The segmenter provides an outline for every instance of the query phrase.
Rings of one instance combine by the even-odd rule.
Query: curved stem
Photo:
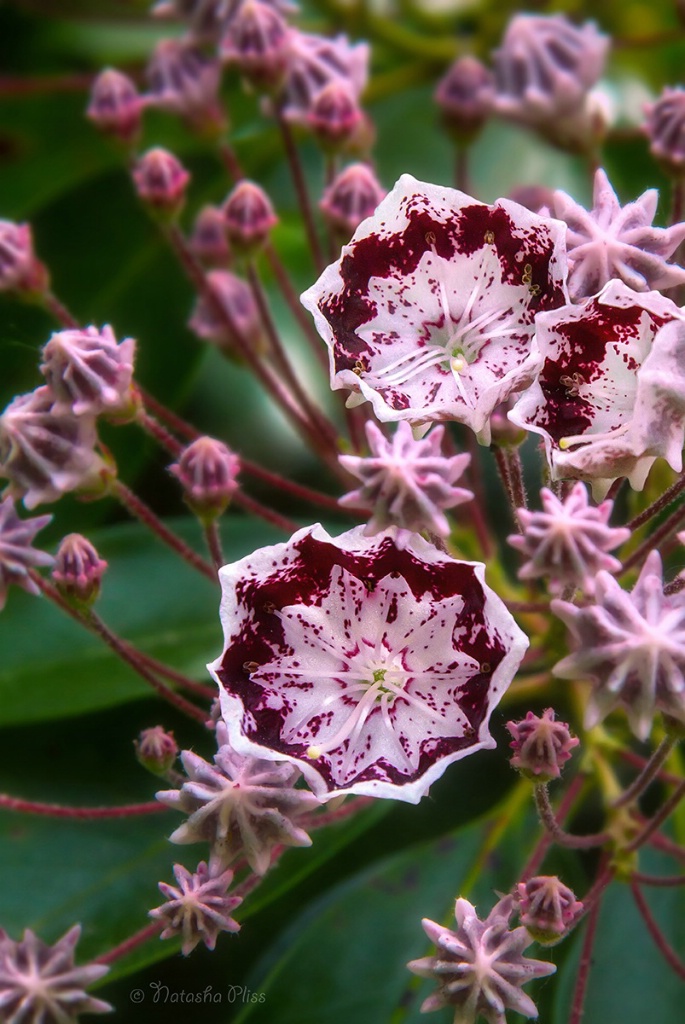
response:
[[[33,801],[11,796],[7,794],[0,794],[0,808],[19,813],[67,819],[92,820],[99,819],[115,819],[141,816],[158,813],[169,809],[157,801],[135,804],[114,806],[74,807]]]
[[[549,831],[544,831],[537,843],[529,859],[522,872],[520,880],[524,882],[535,875],[543,861],[546,854],[553,841],[553,837]],[[584,779],[578,774],[572,781],[562,799],[555,815],[555,819],[558,823],[563,822],[571,810],[584,785]]]
[[[297,497],[319,506],[338,511],[343,514],[354,514],[354,510],[345,509],[340,506],[337,499],[331,496],[327,495],[291,481],[240,456],[240,468],[254,477]]]
[[[152,415],[143,409],[140,409],[137,415],[136,420],[140,427],[174,458],[177,458],[183,451],[184,445],[180,442]]]
[[[538,783],[534,789],[534,794],[536,805],[542,824],[556,842],[569,848],[582,849],[591,849],[604,845],[611,837],[607,832],[579,836],[566,832],[558,823],[550,802],[546,783]]]
[[[232,501],[250,513],[256,515],[290,535],[297,531],[300,527],[293,521],[268,508],[241,491],[237,491],[233,496]]]
[[[633,518],[627,525],[630,530],[634,531],[647,522],[669,505],[676,499],[685,488],[685,473],[683,473],[676,482],[669,487],[663,494],[644,510]]]
[[[97,957],[92,961],[93,963],[110,964],[127,955],[139,946],[143,944],[156,935],[162,930],[163,923],[156,921],[149,924],[109,951]]]
[[[685,874],[669,876],[658,876],[635,871],[632,875],[632,878],[635,882],[656,887],[675,887],[685,884]]]
[[[639,849],[660,827],[668,818],[676,808],[685,795],[685,780],[676,789],[672,795],[665,802],[660,809],[649,821],[641,833],[629,844],[624,849],[624,853],[631,853]]]
[[[653,550],[657,549],[662,542],[681,525],[682,520],[685,519],[685,506],[678,506],[661,525],[644,540],[626,560],[623,564],[620,575],[624,574],[630,569],[636,566],[640,566],[649,553]]]
[[[328,361],[325,345],[316,330],[309,315],[300,302],[299,297],[290,280],[288,273],[272,243],[268,241],[264,248],[264,253],[281,292],[293,315],[297,321],[323,369],[328,373]]]
[[[667,736],[662,742],[644,767],[640,774],[618,799],[614,801],[613,807],[618,808],[626,805],[639,797],[657,776],[662,765],[675,745],[677,741],[674,737]]]
[[[205,538],[210,555],[217,571],[226,563],[222,548],[221,539],[217,523],[214,521],[205,525],[204,530]]]
[[[195,440],[201,436],[201,432],[159,401],[145,389],[138,385],[138,391],[142,399],[147,410],[151,412],[177,433],[191,441]]]
[[[569,1021],[569,1024],[580,1024],[583,1013],[583,1009],[590,969],[592,962],[592,954],[601,903],[599,898],[593,905],[589,913],[585,935],[583,941],[580,960]]]
[[[685,964],[680,959],[663,934],[650,909],[638,884],[633,878],[631,882],[631,891],[639,911],[656,946],[666,961],[679,977],[685,980]]]
[[[58,323],[65,328],[70,329],[78,329],[80,325],[77,319],[61,301],[50,291],[46,291],[41,297],[41,301],[45,310],[56,319]]]

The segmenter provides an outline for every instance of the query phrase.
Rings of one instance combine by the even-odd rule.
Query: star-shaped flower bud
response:
[[[646,119],[644,131],[650,141],[650,152],[662,165],[668,174],[679,178],[685,170],[685,88],[676,88],[665,88],[654,104],[648,105],[645,111]]]
[[[370,166],[362,163],[356,163],[348,166],[338,174],[331,184],[327,187],[319,204],[322,213],[329,225],[349,238],[363,220],[372,215],[386,194]]]
[[[518,884],[516,890],[519,901],[520,919],[521,923],[535,940],[543,944],[554,944],[565,935],[568,929],[583,907],[583,903],[577,900],[572,890],[561,882],[556,876],[537,876]]]
[[[40,593],[38,587],[27,574],[30,568],[52,565],[53,561],[52,555],[36,550],[31,546],[36,534],[51,522],[53,516],[47,515],[22,520],[18,515],[11,497],[6,497],[0,503],[0,611],[4,607],[9,586],[15,584],[32,594]]]
[[[366,423],[366,435],[371,453],[369,457],[339,456],[340,464],[362,482],[362,486],[338,500],[342,506],[369,509],[373,514],[364,531],[365,535],[371,536],[391,526],[401,527],[401,532],[427,530],[442,537],[449,537],[450,525],[443,511],[473,499],[471,490],[454,486],[471,459],[467,453],[445,458],[441,450],[444,427],[435,427],[425,439],[415,440],[410,425],[402,420],[390,441],[372,421]],[[402,542],[398,533],[398,545]]]
[[[424,1001],[420,1010],[427,1012],[449,1006],[454,1008],[454,1024],[474,1024],[481,1016],[490,1024],[505,1024],[505,1011],[510,1008],[527,1018],[538,1018],[537,1009],[532,999],[521,991],[522,986],[533,979],[548,976],[556,971],[556,965],[524,957],[523,952],[533,941],[525,927],[510,929],[509,922],[514,906],[513,897],[507,896],[498,902],[484,921],[479,920],[473,905],[463,898],[457,898],[455,912],[457,930],[452,930],[427,919],[422,920],[424,931],[437,948],[435,955],[410,962],[407,966],[414,974],[436,980],[439,990]]]
[[[54,406],[54,396],[47,384],[30,393],[16,397],[0,416],[0,476],[9,479],[11,495],[23,497],[25,507],[31,509],[42,503],[55,501],[63,494],[74,490],[96,492],[102,488],[103,481],[111,472],[94,450],[97,442],[94,417],[88,416],[75,417],[71,412],[56,412]]]
[[[54,333],[42,351],[43,360],[40,368],[55,397],[55,412],[70,410],[76,415],[121,414],[132,407],[131,388],[136,344],[134,339],[128,338],[118,344],[110,326],[106,325],[100,330],[93,326],[82,329],[70,329]]]
[[[685,340],[685,318],[676,305],[656,292],[638,294],[619,281],[612,281],[594,298],[581,305],[569,305],[537,317],[537,340],[543,362],[537,380],[518,400],[508,416],[515,424],[542,435],[553,479],[568,478],[591,480],[596,499],[604,496],[613,480],[626,475],[634,489],[640,490],[656,457],[664,457],[675,471],[680,473],[685,429],[685,366],[682,355]]]
[[[287,119],[305,123],[319,95],[333,81],[347,88],[352,98],[358,100],[367,83],[370,48],[366,43],[350,44],[346,36],[340,35],[333,39],[292,30],[288,64],[279,101],[282,113]]]
[[[501,48],[493,54],[497,88],[496,109],[502,114],[531,124],[550,123],[569,114],[582,105],[588,91],[599,79],[604,67],[609,41],[590,21],[579,28],[562,15],[545,16],[518,14],[509,22]]]
[[[547,487],[540,491],[543,511],[534,511],[523,508],[516,511],[522,534],[507,537],[509,544],[529,558],[517,573],[521,580],[545,578],[551,593],[560,594],[569,585],[580,588],[588,595],[593,595],[596,573],[600,570],[616,573],[620,568],[621,562],[607,553],[628,540],[632,532],[626,527],[613,528],[608,525],[614,503],[607,499],[598,506],[590,506],[586,486],[578,481],[573,487],[565,500],[559,500]]]
[[[571,735],[568,724],[555,720],[554,710],[550,708],[544,711],[542,717],[529,712],[521,722],[508,722],[506,727],[513,737],[510,746],[515,752],[510,761],[512,766],[520,771],[525,777],[538,782],[547,782],[560,777],[561,768],[571,756],[571,751],[579,744],[579,740]]]
[[[20,224],[7,220],[0,220],[0,292],[5,291],[30,294],[44,292],[49,286],[49,275],[46,267],[36,258],[33,245],[32,231],[29,224]]]
[[[552,611],[566,623],[575,642],[575,651],[558,663],[553,670],[557,676],[568,679],[589,678],[594,682],[586,713],[586,727],[591,728],[617,707],[624,707],[633,733],[643,742],[649,737],[655,712],[659,711],[685,724],[685,592],[664,595],[661,558],[657,551],[652,551],[647,558],[633,590],[628,594],[606,571],[598,574],[594,604],[582,608],[560,600],[553,600]]]
[[[230,915],[243,902],[240,897],[229,896],[227,891],[233,879],[233,872],[229,869],[213,873],[205,862],[200,862],[194,874],[178,863],[173,869],[178,887],[161,882],[157,885],[168,902],[148,912],[150,917],[165,924],[160,937],[166,939],[182,936],[182,952],[185,957],[202,941],[208,949],[213,950],[220,932],[236,933],[241,927]]]
[[[263,549],[219,571],[223,592],[221,611],[225,640],[224,653],[208,668],[221,687],[221,707],[232,744],[239,752],[273,760],[284,758],[298,765],[315,793],[323,798],[353,792],[417,803],[448,765],[476,750],[495,746],[487,728],[490,715],[514,676],[529,643],[499,598],[485,584],[482,564],[456,561],[416,535],[400,550],[393,530],[368,539],[361,526],[333,539],[318,525],[298,531],[288,542]]]
[[[566,303],[563,224],[542,218],[505,199],[489,207],[453,189],[423,183],[405,174],[371,217],[361,224],[338,263],[330,266],[302,297],[330,351],[331,387],[352,391],[348,405],[370,400],[380,421],[408,420],[416,426],[440,420],[455,420],[471,427],[484,445],[490,442],[490,416],[497,405],[532,382],[540,361],[533,338],[535,314]]]
[[[105,134],[113,137],[128,145],[132,145],[138,138],[141,125],[143,102],[134,83],[129,77],[115,69],[107,68],[99,74],[93,84],[86,116]]]
[[[147,68],[147,77],[151,88],[145,99],[149,104],[178,115],[197,127],[219,126],[222,119],[218,98],[221,76],[221,66],[219,61],[191,42],[181,39],[164,39],[157,44]]]
[[[319,806],[319,799],[306,789],[294,788],[301,772],[291,764],[279,764],[236,753],[228,743],[225,726],[220,721],[217,725],[217,739],[220,744],[213,766],[191,751],[185,751],[180,755],[189,780],[178,790],[160,791],[156,797],[164,804],[187,813],[190,817],[169,837],[173,843],[184,844],[205,841],[211,844],[210,862],[226,866],[239,856],[244,855],[255,874],[263,875],[268,869],[273,848],[278,845],[309,847],[312,841],[296,821]]]
[[[667,289],[685,282],[685,269],[666,262],[685,238],[685,222],[666,228],[657,228],[652,225],[658,202],[658,190],[650,189],[633,202],[622,207],[602,168],[595,172],[592,210],[586,210],[564,191],[554,192],[552,213],[568,225],[566,242],[569,268],[568,288],[572,301],[579,301],[594,295],[612,279],[619,279],[635,291]]]
[[[101,1014],[112,1011],[110,1004],[88,995],[85,989],[107,973],[110,967],[100,964],[91,964],[77,967],[74,962],[74,953],[81,931],[80,925],[75,925],[54,945],[46,944],[29,929],[25,930],[23,939],[14,941],[0,928],[0,1018],[7,1024],[70,1024],[83,1014]]]

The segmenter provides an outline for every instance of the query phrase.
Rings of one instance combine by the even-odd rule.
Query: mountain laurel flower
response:
[[[41,566],[51,566],[54,560],[48,553],[36,550],[32,546],[36,534],[51,522],[52,516],[46,515],[23,520],[18,516],[12,497],[5,497],[0,503],[0,611],[5,606],[9,585],[16,584],[31,594],[39,594],[39,588],[31,579],[28,573],[29,569]]]
[[[681,723],[685,723],[685,593],[681,591],[668,596],[664,593],[661,557],[657,551],[652,551],[648,556],[632,592],[625,592],[613,577],[605,572],[598,573],[594,604],[582,608],[560,600],[553,600],[551,610],[568,626],[577,648],[554,667],[554,674],[565,679],[590,678],[594,684],[586,710],[586,727],[591,728],[619,706],[626,711],[630,726],[637,738],[644,742],[649,737],[655,712],[660,711]]]
[[[75,415],[119,414],[131,409],[133,402],[131,391],[136,342],[130,337],[118,344],[110,326],[106,325],[101,330],[92,326],[81,329],[71,329],[54,332],[42,351],[43,360],[40,368],[55,397],[55,412],[71,410]]]
[[[497,91],[495,105],[500,114],[535,125],[553,122],[582,106],[589,90],[598,81],[603,71],[610,40],[590,22],[578,27],[562,15],[541,16],[528,14],[518,14],[510,20],[501,47],[493,53]]]
[[[36,258],[33,243],[32,231],[29,224],[18,224],[12,221],[0,219],[0,293],[4,291],[22,293],[41,293],[47,290],[49,283],[49,274],[44,265]]]
[[[393,525],[401,528],[397,540],[401,545],[401,533],[425,529],[445,539],[452,530],[443,511],[473,499],[471,490],[454,486],[470,461],[470,455],[464,453],[445,458],[441,450],[444,428],[437,426],[422,440],[414,440],[410,424],[400,421],[392,438],[388,440],[383,433],[371,420],[366,423],[366,434],[371,454],[367,457],[339,455],[340,464],[361,482],[363,486],[339,499],[340,506],[369,509],[373,514],[364,531],[366,536],[372,536]]]
[[[541,717],[530,711],[521,722],[507,722],[506,727],[513,737],[510,746],[515,752],[510,761],[512,766],[520,771],[522,775],[536,782],[547,782],[560,777],[561,767],[570,759],[572,750],[579,745],[579,740],[571,735],[568,724],[555,720],[554,710],[550,708],[544,711]]]
[[[520,921],[534,939],[542,944],[555,944],[566,934],[570,926],[583,908],[583,903],[577,900],[572,890],[561,882],[557,876],[536,876],[518,884],[515,891],[519,902]]]
[[[169,471],[179,480],[184,489],[187,503],[202,517],[208,517],[210,521],[226,509],[238,487],[237,478],[240,468],[240,459],[224,443],[210,437],[204,436],[197,439],[185,448],[181,454],[178,462],[169,467]]]
[[[0,476],[10,480],[9,493],[22,498],[26,508],[31,509],[42,503],[54,501],[69,491],[99,492],[102,488],[104,480],[112,471],[95,452],[97,440],[94,417],[88,416],[75,417],[71,412],[55,411],[53,391],[46,384],[27,394],[16,397],[0,416]]]
[[[264,190],[258,184],[245,180],[239,181],[221,206],[227,235],[237,251],[251,255],[266,241],[273,227],[277,224],[278,220],[270,200]]]
[[[666,173],[674,177],[681,177],[685,171],[685,88],[665,88],[653,104],[648,105],[645,111],[646,119],[643,129],[650,143],[650,153],[660,162]]]
[[[221,65],[217,58],[211,56],[191,41],[180,39],[163,39],[157,44],[147,68],[147,74],[150,90],[146,97],[147,104],[180,116],[191,124],[202,128],[220,124],[221,118],[218,96],[221,80]]]
[[[262,876],[268,869],[273,849],[278,845],[308,847],[312,840],[298,823],[298,818],[317,808],[320,802],[309,790],[294,787],[301,774],[292,764],[273,762],[239,754],[228,744],[225,726],[219,721],[217,728],[218,751],[212,765],[191,751],[184,751],[180,756],[189,779],[180,790],[162,791],[156,794],[158,800],[168,806],[185,812],[190,817],[169,837],[173,843],[184,844],[206,841],[211,845],[210,863],[226,866],[239,856],[244,856],[255,873]]]
[[[86,115],[100,131],[117,139],[127,145],[133,144],[139,136],[144,103],[138,92],[135,83],[126,75],[113,68],[107,68],[98,75],[93,84]]]
[[[490,444],[490,417],[495,407],[532,382],[540,364],[533,333],[536,313],[567,303],[565,284],[564,226],[556,221],[540,217],[505,199],[489,207],[454,189],[424,183],[404,174],[371,217],[362,223],[340,257],[301,298],[329,349],[332,388],[350,390],[349,406],[369,400],[379,421],[407,420],[417,427],[439,420],[454,420],[472,428],[482,444]]]
[[[544,364],[534,384],[521,395],[508,416],[514,423],[542,436],[553,479],[573,478],[591,481],[595,497],[603,497],[614,479],[625,475],[634,489],[641,490],[655,458],[664,457],[676,472],[681,472],[685,424],[685,315],[675,304],[656,292],[637,293],[619,281],[612,281],[594,298],[581,305],[571,305],[539,315],[537,319],[537,340]]]
[[[640,292],[670,288],[685,283],[685,269],[667,262],[685,238],[685,223],[679,223],[667,228],[657,228],[652,225],[658,202],[657,189],[646,190],[637,200],[622,207],[604,171],[600,168],[595,172],[592,210],[586,210],[564,191],[554,192],[552,214],[568,225],[566,242],[569,268],[568,288],[572,301],[581,301],[596,294],[612,279],[622,280],[629,288]]]
[[[508,543],[529,559],[518,571],[519,580],[544,578],[551,593],[558,595],[568,586],[581,589],[590,596],[594,593],[594,584],[597,571],[602,570],[614,573],[621,569],[620,561],[607,553],[628,540],[632,532],[626,527],[613,528],[608,525],[614,502],[606,500],[597,506],[590,505],[586,486],[578,481],[565,499],[560,501],[547,487],[540,490],[543,511],[535,511],[523,508],[517,510],[517,517],[522,533],[508,537]]]
[[[485,584],[482,564],[456,561],[415,535],[400,549],[393,530],[369,539],[361,526],[333,539],[317,524],[299,531],[287,542],[260,550],[220,570],[225,651],[208,668],[220,686],[221,709],[232,746],[242,754],[294,762],[321,799],[352,792],[417,803],[450,764],[475,751],[496,745],[488,731],[489,717],[510,683],[529,643],[500,599]]]
[[[75,925],[53,945],[46,944],[29,929],[25,930],[23,939],[14,941],[0,928],[0,1018],[7,1024],[72,1024],[83,1014],[100,1014],[112,1011],[110,1004],[88,995],[85,989],[108,973],[109,967],[102,964],[74,965],[74,953],[81,931],[80,925]]]
[[[329,225],[349,238],[361,223],[368,217],[372,216],[379,204],[387,193],[379,183],[371,167],[363,163],[355,163],[343,169],[324,191],[319,207]]]
[[[358,100],[367,83],[370,48],[366,43],[350,44],[346,36],[340,35],[332,39],[293,30],[287,67],[279,101],[281,112],[286,119],[306,124],[309,114],[322,91],[334,81],[346,87],[354,100]]]
[[[107,562],[100,558],[95,546],[80,534],[72,533],[63,538],[57,552],[52,577],[63,596],[81,604],[92,605],[99,596],[102,578],[108,566]]]
[[[214,874],[205,862],[200,862],[195,872],[190,872],[178,863],[173,868],[177,886],[159,882],[159,888],[167,901],[161,906],[149,911],[149,916],[165,925],[160,937],[166,939],[182,936],[182,952],[185,957],[202,941],[209,950],[214,950],[220,932],[236,933],[241,927],[231,916],[232,912],[243,902],[240,897],[228,895],[228,889],[233,879],[233,873],[229,868]]]
[[[527,1018],[538,1018],[537,1009],[532,999],[521,991],[522,986],[532,980],[550,975],[556,971],[556,965],[526,957],[522,954],[533,940],[525,927],[510,928],[509,923],[514,907],[513,897],[507,895],[497,903],[485,920],[480,920],[473,905],[463,898],[457,899],[455,909],[456,931],[424,918],[422,923],[426,936],[438,947],[435,955],[410,962],[407,966],[412,973],[438,982],[438,991],[426,999],[420,1008],[423,1013],[449,1007],[454,1008],[454,1024],[473,1024],[482,1017],[490,1024],[505,1024],[505,1011],[509,1008]]]

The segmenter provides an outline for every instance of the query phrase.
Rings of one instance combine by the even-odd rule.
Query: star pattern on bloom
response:
[[[330,265],[302,298],[330,352],[331,387],[351,391],[348,406],[369,400],[379,421],[407,420],[416,425],[452,419],[470,426],[485,445],[490,442],[490,417],[496,406],[531,383],[540,364],[534,341],[535,314],[566,303],[563,226],[504,199],[489,207],[456,190],[420,182],[404,174],[371,216],[361,224],[337,264]]]
[[[593,595],[596,572],[601,571],[617,572],[622,563],[607,553],[622,544],[631,536],[627,527],[613,528],[608,525],[614,502],[606,500],[597,506],[590,505],[586,486],[578,481],[564,500],[558,498],[547,488],[542,488],[540,493],[543,510],[517,509],[517,516],[522,533],[508,537],[508,543],[529,558],[518,571],[519,578],[523,580],[546,578],[551,592],[559,595],[566,586],[580,587],[587,595]]]
[[[483,565],[456,561],[415,535],[401,550],[392,531],[368,539],[360,527],[333,539],[317,525],[297,532],[287,543],[264,549],[220,571],[225,651],[209,668],[221,687],[221,706],[231,744],[239,751],[261,757],[294,761],[318,797],[356,793],[417,802],[449,764],[475,750],[495,745],[488,732],[489,716],[516,672],[528,643],[501,601],[483,582]]]
[[[453,486],[463,473],[470,460],[470,455],[462,454],[446,457],[442,454],[443,426],[435,427],[426,438],[415,440],[409,423],[401,420],[392,438],[388,439],[372,421],[366,423],[366,433],[371,455],[367,457],[353,456],[339,456],[340,464],[361,481],[362,486],[338,499],[341,506],[369,509],[373,514],[366,527],[365,535],[373,535],[392,525],[415,532],[425,529],[446,539],[450,533],[450,525],[443,511],[473,499],[472,491]]]
[[[552,214],[567,223],[567,247],[569,271],[568,286],[572,300],[580,301],[599,292],[611,279],[619,279],[635,291],[643,292],[670,288],[685,283],[685,268],[666,262],[685,238],[685,222],[666,228],[653,227],[659,193],[654,189],[647,190],[637,199],[622,208],[604,170],[600,169],[595,172],[592,209],[586,210],[566,193],[559,190],[554,193]]]
[[[515,424],[542,435],[553,479],[572,478],[592,481],[594,497],[604,496],[614,478],[627,476],[633,488],[640,490],[656,457],[665,458],[676,473],[681,471],[685,425],[685,319],[681,310],[672,302],[655,292],[638,294],[619,281],[612,281],[594,298],[581,305],[570,305],[540,315],[537,320],[537,338],[543,365],[535,382],[518,400],[508,416]]]
[[[436,955],[412,961],[407,966],[412,973],[438,981],[438,991],[426,999],[421,1006],[422,1013],[449,1007],[454,1008],[453,1024],[473,1024],[482,1017],[490,1024],[505,1024],[505,1011],[510,1008],[528,1018],[538,1018],[537,1009],[532,999],[520,989],[532,979],[548,976],[557,970],[554,964],[525,957],[524,950],[534,941],[524,926],[510,929],[509,921],[514,907],[513,897],[507,895],[497,903],[485,920],[479,919],[474,906],[463,898],[457,899],[455,909],[456,931],[426,919],[421,922],[426,935],[437,947]]]
[[[554,673],[563,679],[590,678],[594,683],[586,714],[586,727],[591,728],[617,707],[625,708],[632,731],[642,741],[648,738],[656,711],[660,711],[685,724],[685,593],[664,594],[661,558],[657,551],[652,551],[646,560],[637,582],[631,592],[624,591],[613,577],[604,571],[598,574],[594,604],[582,608],[557,599],[552,602],[552,610],[570,629],[577,648],[554,667]]]
[[[161,882],[157,885],[166,899],[166,903],[148,912],[150,917],[165,924],[160,937],[166,939],[182,936],[182,953],[186,956],[202,941],[208,949],[213,950],[220,932],[236,933],[241,927],[231,916],[232,911],[242,903],[242,898],[228,895],[227,891],[233,879],[233,872],[229,869],[214,874],[205,862],[200,862],[194,874],[178,863],[173,869],[177,887]]]

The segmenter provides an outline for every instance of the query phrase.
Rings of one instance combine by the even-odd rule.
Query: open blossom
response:
[[[523,508],[517,510],[517,517],[521,527],[521,534],[508,537],[508,543],[529,558],[519,570],[518,575],[521,580],[545,578],[552,593],[560,594],[567,585],[581,588],[586,594],[593,595],[596,573],[600,570],[615,572],[621,567],[620,561],[607,553],[628,540],[631,531],[625,527],[613,528],[608,525],[614,502],[606,500],[596,507],[589,504],[586,486],[578,481],[563,502],[547,488],[542,488],[540,495],[544,511],[535,511]]]
[[[108,1003],[88,995],[85,989],[107,973],[110,967],[102,964],[75,965],[74,953],[81,931],[80,925],[74,925],[53,945],[46,944],[29,929],[25,930],[23,939],[14,941],[0,928],[0,1019],[7,1024],[70,1024],[82,1014],[101,1014],[113,1010]]]
[[[456,561],[416,536],[400,551],[392,531],[368,539],[361,526],[333,539],[318,525],[298,531],[288,542],[263,549],[219,571],[223,592],[221,612],[225,638],[225,652],[208,668],[221,686],[221,706],[232,746],[242,753],[296,762],[317,796],[358,793],[417,802],[449,764],[478,749],[495,746],[488,730],[489,717],[517,670],[528,643],[499,598],[484,584],[482,564]]]
[[[440,426],[434,428],[427,437],[415,441],[409,424],[401,421],[390,441],[372,421],[366,423],[366,433],[371,454],[367,457],[339,456],[340,464],[361,481],[361,487],[339,499],[342,506],[369,509],[373,514],[364,531],[366,535],[373,535],[392,525],[414,532],[426,529],[442,537],[450,536],[450,526],[443,511],[473,499],[473,492],[454,486],[470,461],[470,454],[460,454],[449,457],[443,456],[441,450],[444,428]]]
[[[613,278],[619,279],[635,291],[659,290],[685,283],[685,269],[666,262],[685,238],[685,222],[666,228],[657,228],[652,225],[658,202],[657,189],[649,189],[633,202],[622,207],[604,171],[600,168],[595,172],[592,210],[586,210],[564,191],[555,191],[552,208],[553,215],[568,224],[567,245],[569,272],[568,287],[572,300],[579,301],[596,293]]]
[[[593,687],[586,713],[586,727],[591,728],[617,707],[625,708],[633,732],[641,740],[646,740],[650,733],[655,712],[659,710],[685,724],[685,593],[664,594],[661,558],[657,551],[651,551],[632,592],[625,592],[613,577],[603,571],[598,574],[594,604],[583,608],[557,599],[551,603],[552,610],[570,629],[576,644],[576,650],[557,664],[553,671],[562,678],[592,678]]]
[[[508,417],[516,424],[543,436],[552,478],[577,478],[591,481],[595,495],[604,495],[613,480],[625,475],[635,489],[640,490],[656,457],[664,457],[675,471],[680,472],[685,431],[685,318],[676,305],[656,292],[638,294],[619,281],[612,281],[593,299],[582,305],[570,305],[538,316],[537,337],[543,362],[537,381],[518,400]]]
[[[100,330],[93,326],[82,329],[72,329],[55,332],[43,349],[43,361],[40,368],[55,396],[55,411],[71,410],[76,416],[118,412],[130,405],[133,368],[136,343],[131,337],[118,344],[110,326],[106,325]]]
[[[228,895],[227,891],[233,879],[233,872],[229,869],[213,873],[205,862],[201,862],[193,874],[180,864],[175,864],[173,870],[178,885],[174,886],[160,882],[159,889],[167,899],[166,903],[150,911],[149,916],[163,923],[164,927],[160,937],[166,939],[182,936],[182,953],[187,956],[202,941],[208,949],[213,950],[220,932],[236,933],[241,927],[231,916],[232,911],[242,903],[242,898]]]
[[[361,224],[337,264],[331,265],[302,297],[330,351],[331,387],[352,391],[348,405],[370,400],[380,421],[407,420],[416,425],[452,419],[470,426],[485,445],[490,441],[490,417],[496,406],[531,383],[540,364],[533,337],[535,314],[566,303],[563,225],[536,215],[510,201],[500,200],[491,207],[452,189],[424,183],[404,174],[373,215]]]
[[[480,920],[473,905],[463,898],[457,899],[455,910],[457,929],[453,930],[425,918],[422,923],[425,932],[437,948],[436,955],[409,962],[408,967],[414,974],[436,980],[439,990],[425,1000],[421,1012],[439,1010],[447,1006],[454,1007],[454,1024],[473,1024],[482,1017],[490,1024],[505,1024],[505,1011],[510,1008],[527,1018],[538,1018],[537,1009],[532,999],[521,991],[522,986],[533,979],[547,976],[555,972],[556,965],[524,957],[523,952],[534,941],[524,926],[511,929],[508,924],[514,908],[513,898],[507,895],[497,903],[485,920]]]
[[[29,568],[52,565],[54,558],[45,552],[36,550],[31,546],[36,534],[51,522],[52,516],[48,515],[22,520],[18,515],[11,497],[6,497],[0,503],[0,610],[4,607],[9,586],[15,583],[31,594],[36,594],[40,591],[28,574]]]

